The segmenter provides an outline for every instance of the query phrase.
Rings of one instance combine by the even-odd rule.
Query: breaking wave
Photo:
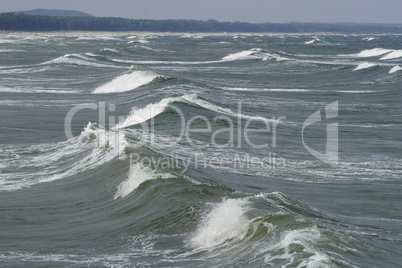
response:
[[[366,62],[362,62],[364,63],[361,63],[355,68],[352,70],[355,71],[365,69],[370,68],[378,65],[375,65],[377,64]]]
[[[389,72],[391,74],[402,70],[402,67],[401,67],[397,65],[397,66],[392,67]]]
[[[382,60],[390,60],[400,58],[402,57],[402,50],[398,50],[379,48],[376,48],[372,49],[364,50],[355,55],[358,57],[372,57],[383,56],[379,59]]]
[[[153,103],[149,104],[143,108],[133,108],[129,116],[126,117],[124,121],[116,125],[115,129],[125,128],[126,127],[142,123],[162,113],[171,103],[176,102],[187,103],[187,104],[199,106],[211,111],[218,113],[223,114],[234,117],[239,117],[245,119],[258,120],[266,122],[271,120],[260,116],[251,116],[243,114],[239,114],[235,112],[230,109],[218,106],[202,99],[195,94],[190,95],[184,95],[180,97],[168,98],[163,99],[157,103]]]
[[[95,94],[114,93],[130,91],[135,89],[141,86],[148,84],[154,80],[159,77],[164,77],[150,71],[135,71],[128,74],[124,74],[105,84],[95,89],[93,92]]]
[[[94,123],[88,123],[79,136],[66,141],[54,144],[46,144],[29,147],[25,149],[17,148],[12,149],[8,152],[18,155],[23,154],[27,156],[17,161],[12,157],[11,158],[5,157],[4,164],[7,169],[14,169],[18,172],[8,175],[4,175],[0,181],[0,190],[7,191],[15,190],[41,183],[53,181],[68,177],[89,170],[93,169],[121,156],[128,145],[128,142],[122,132],[110,131]],[[29,177],[23,171],[19,172],[18,168],[24,169],[28,167],[38,171],[31,173]],[[35,154],[40,151],[40,155]],[[14,179],[19,177],[19,181]]]
[[[379,48],[376,48],[372,49],[364,50],[355,55],[358,57],[371,57],[380,56],[387,53],[391,52],[393,50],[387,49]]]

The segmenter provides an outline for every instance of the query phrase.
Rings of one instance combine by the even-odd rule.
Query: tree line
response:
[[[360,33],[365,34],[388,33],[402,33],[402,27],[393,25],[350,25],[334,24],[312,23],[257,23],[235,22],[221,22],[214,20],[200,21],[202,20],[159,20],[137,19],[130,19],[114,17],[78,17],[29,15],[18,13],[0,13],[0,30],[7,31],[146,31],[169,32],[271,32],[294,33],[308,32],[313,33],[325,32],[342,33]]]

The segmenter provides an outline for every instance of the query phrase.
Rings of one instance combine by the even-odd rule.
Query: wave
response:
[[[304,253],[306,253],[310,256],[303,259],[297,267],[331,267],[333,264],[331,257],[325,253],[320,251],[313,246],[318,243],[322,235],[320,231],[315,227],[310,227],[312,228],[307,228],[289,231],[285,233],[281,241],[272,247],[277,250],[286,252],[283,256],[274,255],[270,256],[268,255],[265,259],[265,263],[271,263],[276,260],[284,259],[292,261],[298,254],[293,250],[296,248],[302,248]]]
[[[192,247],[203,249],[210,249],[223,244],[228,241],[235,242],[241,241],[247,234],[251,220],[244,215],[247,210],[247,201],[244,199],[226,199],[214,206],[210,212],[203,219],[194,236],[189,241]]]
[[[321,41],[320,39],[316,38],[313,39],[309,41],[307,41],[303,44],[313,44],[313,43]]]
[[[254,49],[242,51],[237,53],[230,54],[227,56],[223,57],[221,61],[225,62],[227,61],[246,60],[250,59],[267,61],[272,59],[277,61],[281,61],[290,60],[289,58],[283,57],[274,52],[267,51],[260,48],[252,48]]]
[[[225,198],[219,203],[213,205],[206,214],[202,216],[197,228],[189,237],[187,241],[188,245],[195,249],[194,253],[201,251],[213,252],[217,258],[227,258],[219,252],[238,251],[238,256],[231,255],[226,261],[230,263],[234,263],[247,256],[252,255],[255,266],[286,267],[292,267],[298,265],[298,267],[332,267],[335,262],[345,262],[336,254],[328,254],[328,250],[320,246],[320,241],[333,238],[331,232],[322,233],[319,228],[308,220],[292,214],[293,209],[298,215],[301,211],[308,214],[307,208],[301,207],[289,200],[280,193],[262,194],[248,197],[235,199]],[[336,245],[337,249],[346,250],[347,246],[342,249],[342,245]]]
[[[362,62],[364,63],[361,63],[355,68],[352,70],[355,71],[369,68],[376,66],[377,66],[377,64],[366,62]]]
[[[153,171],[148,168],[143,168],[138,164],[131,166],[128,175],[128,179],[124,181],[118,186],[118,190],[114,198],[115,199],[119,198],[119,197],[123,198],[130,194],[132,192],[141,184],[146,181],[156,179],[157,177]]]
[[[275,88],[277,89],[261,88],[233,88],[225,87],[222,89],[232,91],[239,91],[258,92],[311,92],[316,90],[304,89],[283,89]]]
[[[115,129],[119,129],[134,125],[139,124],[148,120],[158,115],[164,111],[172,102],[181,101],[183,100],[180,98],[166,98],[157,103],[152,103],[143,108],[133,108],[129,116],[126,117],[124,121],[120,123],[115,126]]]
[[[146,44],[150,43],[148,40],[144,39],[140,39],[136,40],[134,42],[134,40],[127,42],[127,44],[138,43]]]
[[[218,63],[222,62],[222,60],[214,61],[198,61],[194,62],[190,61],[159,61],[139,60],[129,60],[115,59],[111,59],[115,62],[121,63],[140,64],[164,64],[168,65],[172,64],[183,65],[198,65],[207,64]],[[171,51],[166,51],[169,52],[173,52]]]
[[[96,34],[92,35],[87,35],[83,36],[79,35],[80,36],[76,39],[77,41],[82,40],[104,40],[111,41],[120,40],[119,38],[108,35],[105,35]]]
[[[126,127],[142,123],[162,113],[171,103],[176,102],[186,103],[192,105],[196,105],[217,113],[223,114],[234,117],[239,117],[245,119],[254,120],[258,120],[266,122],[271,120],[260,116],[251,116],[243,114],[239,114],[235,112],[230,109],[219,106],[206,101],[202,99],[196,94],[192,94],[190,95],[184,95],[180,97],[170,98],[166,98],[157,103],[152,103],[143,108],[133,108],[129,116],[126,117],[124,121],[116,125],[115,129],[125,128]]]
[[[55,89],[42,89],[22,88],[6,88],[0,87],[0,92],[13,93],[24,93],[29,94],[33,93],[50,94],[75,94],[80,93],[79,91],[75,90],[67,90],[59,89],[61,90]]]
[[[166,173],[159,173],[152,169],[148,167],[144,167],[137,163],[138,164],[131,165],[128,174],[128,178],[119,185],[116,193],[113,199],[123,198],[127,196],[137,189],[141,184],[145,182],[150,180],[161,179],[166,179],[174,177],[173,175]]]
[[[110,131],[96,124],[88,123],[79,136],[66,141],[54,144],[47,144],[37,145],[26,148],[12,148],[6,152],[11,156],[4,155],[4,163],[7,169],[13,170],[14,172],[1,175],[0,184],[0,190],[7,191],[11,191],[34,185],[40,183],[50,182],[72,176],[85,171],[93,169],[124,155],[125,149],[129,144],[123,133],[118,131]],[[28,175],[19,169],[23,170],[28,167],[33,171]],[[24,158],[19,158],[16,162],[15,155],[24,155]]]
[[[368,93],[375,93],[380,91],[372,90],[337,90],[334,92],[345,93],[357,94]]]
[[[25,50],[17,49],[0,49],[0,53],[4,53],[19,52],[25,52]]]
[[[398,50],[379,48],[373,48],[375,49],[370,49],[361,51],[361,52],[355,55],[358,57],[373,57],[380,56],[385,55],[379,59],[382,60],[387,60],[401,58],[402,56],[402,50]]]
[[[382,60],[387,60],[401,58],[402,56],[402,50],[393,50],[393,51],[389,53],[381,58],[379,59]]]
[[[159,77],[164,77],[150,71],[134,71],[133,73],[127,74],[122,75],[107,83],[97,88],[92,92],[95,94],[110,93],[114,93],[130,91],[147,84],[153,81]]]
[[[364,50],[355,55],[358,57],[373,57],[382,55],[388,53],[392,51],[391,49],[377,48],[372,49]]]
[[[231,61],[243,59],[250,58],[248,57],[258,52],[262,51],[262,49],[256,48],[253,49],[244,51],[243,51],[236,53],[231,54],[222,58],[222,60],[227,61]]]
[[[49,71],[53,69],[53,68],[49,66],[41,67],[20,66],[19,66],[12,66],[7,68],[0,68],[0,73],[5,74],[23,74],[27,73],[29,74],[33,73],[37,73]]]
[[[88,66],[104,68],[121,68],[110,64],[106,64],[97,62],[98,61],[100,56],[98,56],[92,53],[84,53],[82,54],[66,54],[57,58],[42,63],[39,65],[58,64],[71,64]]]
[[[370,37],[366,37],[361,40],[366,41],[370,41],[375,40],[378,38]]]
[[[109,52],[118,53],[118,50],[109,48],[105,48],[100,51],[102,52]]]
[[[391,69],[389,72],[391,74],[402,70],[402,67],[401,67],[397,65],[398,66],[395,66],[392,68]]]

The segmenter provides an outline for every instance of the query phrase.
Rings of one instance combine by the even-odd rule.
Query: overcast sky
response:
[[[110,1],[92,0],[0,0],[0,12],[29,10],[38,8],[79,10],[98,16],[109,16],[144,19],[199,19],[203,20],[214,19],[221,21],[273,22],[366,22],[389,23],[402,23],[402,0],[281,0],[114,0]]]

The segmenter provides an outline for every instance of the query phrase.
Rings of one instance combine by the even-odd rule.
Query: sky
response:
[[[109,1],[89,0],[0,0],[0,12],[21,11],[40,8],[49,9],[61,9],[76,10],[89,13],[98,16],[107,16],[140,19],[189,19],[204,20],[213,19],[221,21],[268,22],[343,22],[368,23],[402,23],[402,0],[396,0],[279,0],[115,0]]]

